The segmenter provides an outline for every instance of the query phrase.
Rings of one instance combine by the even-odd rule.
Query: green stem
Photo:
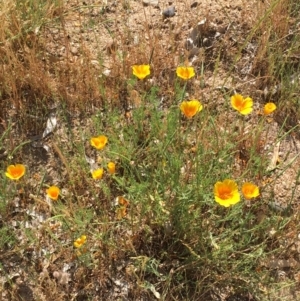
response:
[[[187,81],[186,81],[184,86],[183,89],[181,97],[181,103],[183,101],[186,89],[187,85]]]

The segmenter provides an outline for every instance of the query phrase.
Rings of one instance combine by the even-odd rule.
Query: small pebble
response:
[[[75,47],[71,47],[71,52],[73,55],[77,55],[78,53],[78,49]]]
[[[162,13],[163,16],[167,18],[169,17],[173,17],[175,14],[175,7],[173,6],[169,6],[171,7],[166,8]]]

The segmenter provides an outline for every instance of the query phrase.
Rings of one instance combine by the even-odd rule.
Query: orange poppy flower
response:
[[[150,74],[150,65],[133,65],[132,67],[133,71],[133,75],[134,75],[140,79],[142,80],[143,79]]]
[[[12,180],[19,180],[25,173],[26,168],[25,167],[23,164],[18,164],[14,165],[10,165],[7,167],[7,171],[5,173],[6,176]]]
[[[259,194],[259,190],[258,186],[255,185],[249,182],[247,182],[243,184],[242,188],[242,192],[245,199],[250,200],[250,199],[258,197],[260,193]]]
[[[245,98],[241,95],[240,94],[236,94],[232,96],[231,97],[231,104],[234,109],[238,111],[243,115],[247,115],[251,113],[253,109],[253,100],[249,97]]]
[[[226,179],[222,182],[217,182],[214,186],[214,194],[216,202],[225,207],[228,207],[237,203],[240,201],[240,195],[238,191],[238,187],[235,181],[228,179]]]
[[[193,67],[177,67],[176,72],[177,76],[185,80],[187,80],[195,76],[195,72]]]
[[[109,162],[107,165],[108,170],[110,174],[114,174],[116,171],[116,166],[114,162]]]
[[[271,102],[267,103],[266,103],[264,107],[263,113],[265,114],[263,115],[268,115],[274,112],[276,109],[277,108],[275,104]]]
[[[48,197],[51,199],[56,201],[58,198],[60,193],[60,189],[56,186],[50,186],[46,191]]]
[[[102,179],[104,171],[104,169],[102,168],[98,168],[100,169],[96,169],[91,171],[93,179],[98,180],[98,179]]]
[[[183,101],[180,106],[180,109],[184,115],[188,118],[190,118],[192,117],[202,110],[203,108],[202,104],[197,100],[192,100],[188,101]]]
[[[90,143],[92,146],[98,150],[100,150],[104,148],[108,141],[108,138],[106,136],[102,135],[99,135],[101,136],[91,138]]]
[[[82,235],[82,236],[74,241],[74,245],[76,248],[80,248],[82,245],[86,243],[86,239],[87,239],[86,235]]]

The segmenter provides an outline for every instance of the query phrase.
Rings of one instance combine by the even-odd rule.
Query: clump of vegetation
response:
[[[0,269],[3,282],[3,298],[10,300],[193,300],[273,300],[279,295],[289,300],[284,291],[287,287],[296,291],[299,280],[297,276],[299,250],[296,244],[299,228],[299,153],[278,154],[278,145],[288,138],[299,144],[300,113],[297,53],[300,43],[297,35],[300,6],[295,0],[273,1],[264,4],[252,28],[243,24],[243,31],[238,31],[239,20],[226,28],[236,34],[234,43],[226,36],[211,47],[203,48],[204,56],[212,58],[191,62],[187,53],[178,57],[178,44],[175,36],[168,51],[162,48],[156,31],[145,23],[144,31],[150,38],[131,43],[131,31],[124,25],[119,31],[119,45],[110,29],[104,5],[98,13],[96,21],[105,27],[114,41],[106,50],[110,58],[107,68],[103,49],[91,51],[78,30],[79,48],[73,49],[68,32],[70,24],[92,31],[95,24],[88,17],[95,7],[88,4],[69,6],[60,1],[28,1],[1,2],[0,49],[0,130],[0,166],[3,172],[0,178]],[[277,202],[273,184],[293,167],[298,168],[296,173],[290,173],[291,188],[285,198],[286,206]],[[285,281],[280,280],[277,271],[286,268]],[[245,61],[249,64],[246,77],[241,70]],[[228,89],[229,76],[235,84]],[[122,8],[126,12],[129,7],[123,3]]]

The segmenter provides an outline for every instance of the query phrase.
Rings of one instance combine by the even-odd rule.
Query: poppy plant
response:
[[[50,186],[46,191],[48,197],[51,199],[56,201],[58,198],[60,193],[60,189],[56,186]]]
[[[263,115],[268,115],[274,112],[276,109],[277,108],[275,104],[271,102],[267,103],[266,103],[264,107],[263,113],[265,114]]]
[[[251,113],[253,109],[253,100],[249,97],[244,98],[243,96],[239,94],[234,94],[236,95],[231,96],[231,104],[234,109],[238,111],[243,115],[247,115]]]
[[[194,116],[203,109],[203,107],[201,103],[197,100],[192,100],[188,101],[183,101],[180,106],[180,109],[184,115],[188,118],[190,118]]]
[[[97,180],[102,178],[103,176],[104,171],[103,168],[98,168],[100,169],[96,169],[91,171],[93,179]]]
[[[108,141],[108,138],[105,136],[103,135],[101,135],[97,137],[92,137],[90,141],[90,144],[95,148],[98,150],[100,150],[104,148]]]
[[[134,75],[141,80],[142,80],[147,76],[150,74],[150,65],[133,65],[132,68],[133,72],[133,76]]]
[[[258,197],[260,193],[259,194],[259,190],[258,186],[255,185],[249,182],[247,182],[243,184],[242,188],[242,192],[245,199],[250,200],[250,199]]]
[[[107,165],[108,170],[110,174],[114,174],[115,172],[116,167],[114,162],[109,162]]]
[[[81,237],[75,240],[74,243],[74,247],[79,248],[84,244],[86,243],[86,239],[87,239],[86,235],[81,235]]]
[[[185,80],[187,80],[195,76],[195,72],[193,67],[177,67],[176,72],[177,76]]]
[[[7,177],[12,180],[18,180],[25,174],[25,170],[26,170],[24,165],[22,164],[18,164],[14,165],[9,165],[5,173],[6,177]]]
[[[216,182],[214,186],[214,194],[216,202],[225,207],[228,207],[237,203],[240,201],[240,195],[238,191],[238,187],[235,181],[234,181],[230,179],[226,179],[222,182]]]

